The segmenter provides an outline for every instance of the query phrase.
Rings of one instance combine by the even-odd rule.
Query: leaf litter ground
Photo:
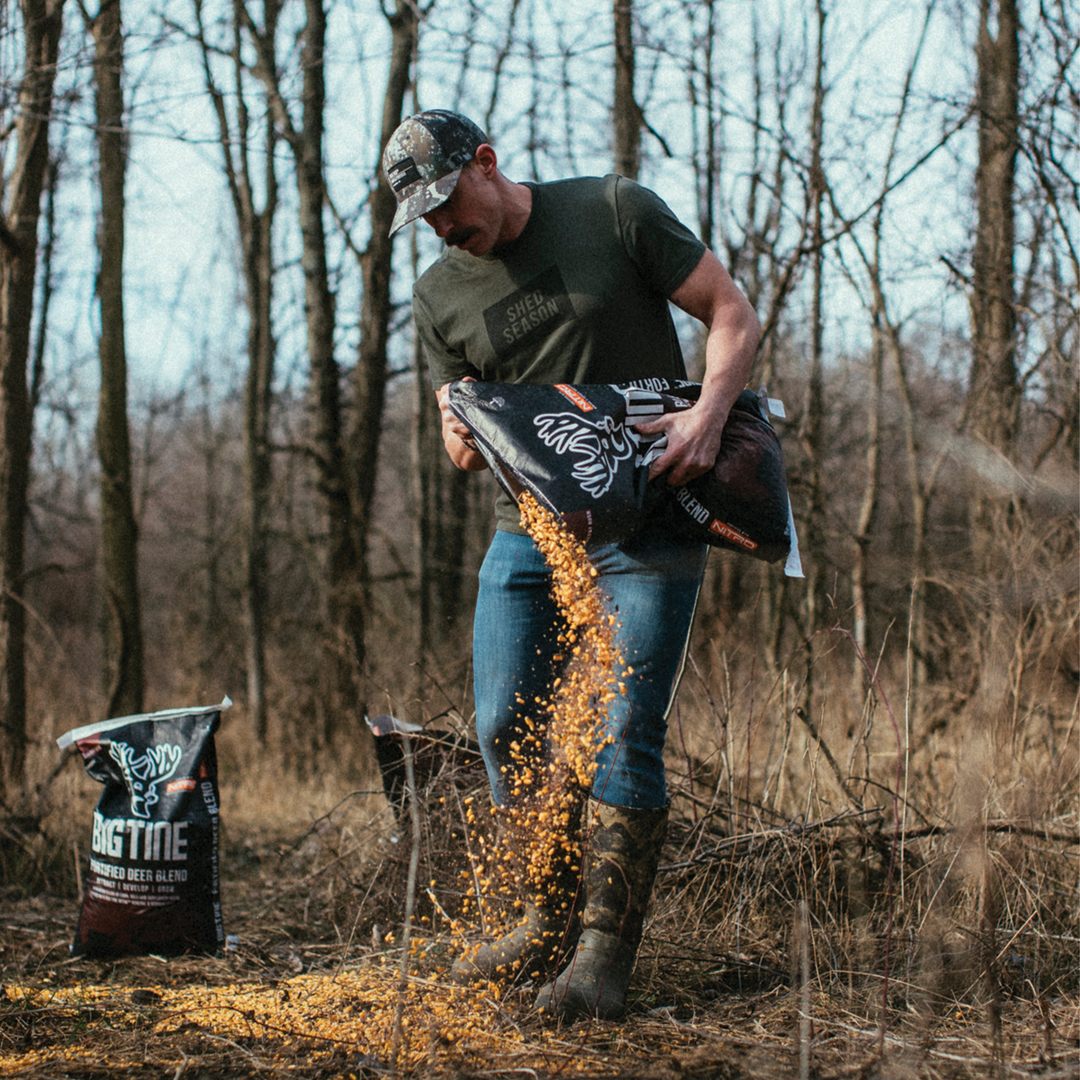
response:
[[[400,953],[393,942],[346,949],[331,919],[275,875],[272,881],[225,858],[229,929],[240,945],[220,957],[130,958],[108,963],[67,957],[77,913],[71,899],[4,897],[0,1010],[0,1077],[375,1077],[396,1072],[403,1076],[531,1076],[787,1078],[800,1076],[806,998],[778,978],[771,987],[718,990],[697,975],[703,957],[685,955],[690,943],[651,939],[645,944],[629,1015],[620,1023],[585,1022],[553,1028],[531,1013],[529,991],[457,989],[444,980],[446,942],[418,941],[407,984],[399,983]],[[865,1012],[810,987],[808,1061],[815,1077],[1077,1077],[1077,1002],[1058,1002],[1056,1044],[1049,1045],[1036,1004],[1020,998],[1007,1002],[998,1050],[980,1006],[958,1006],[928,1024],[897,1016],[890,1021],[882,1056],[878,1029]]]

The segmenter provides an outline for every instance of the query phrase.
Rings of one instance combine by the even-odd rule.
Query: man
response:
[[[760,332],[755,313],[714,254],[680,223],[658,196],[623,177],[582,178],[543,184],[512,182],[500,172],[495,150],[472,120],[437,109],[407,119],[384,150],[383,167],[400,203],[390,233],[421,217],[447,246],[413,288],[414,318],[439,392],[445,448],[457,467],[471,471],[487,467],[468,430],[447,408],[448,385],[455,380],[548,383],[620,383],[651,377],[686,378],[668,300],[706,325],[705,366],[700,398],[692,408],[637,425],[642,434],[666,434],[667,447],[649,471],[677,487],[712,468],[729,410],[748,380]],[[589,550],[602,590],[619,616],[618,642],[634,673],[608,715],[614,739],[600,751],[593,790],[594,810],[582,878],[586,895],[579,925],[566,926],[579,884],[576,874],[560,873],[555,897],[531,897],[522,926],[454,967],[454,978],[494,978],[505,970],[556,975],[538,992],[537,1005],[551,1014],[613,1018],[622,1014],[666,828],[667,798],[662,756],[668,715],[683,664],[705,562],[705,545],[669,535],[660,522],[649,522],[629,540]],[[557,671],[551,572],[521,525],[514,501],[502,494],[496,506],[497,530],[482,567],[474,630],[476,724],[498,814],[512,805],[512,759],[524,736],[521,701],[548,700]],[[551,943],[571,941],[581,933],[572,956]]]

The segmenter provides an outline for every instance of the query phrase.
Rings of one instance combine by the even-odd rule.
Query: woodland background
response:
[[[1077,523],[1080,494],[1078,12],[1062,0],[617,0],[603,6],[532,0],[104,0],[23,0],[0,8],[0,630],[0,932],[0,1060],[25,1075],[182,1072],[371,1075],[372,1062],[496,1062],[546,1075],[574,1059],[597,1075],[631,1075],[628,1062],[681,1054],[674,1075],[849,1075],[887,1050],[914,1055],[904,1076],[1075,1075],[1080,958],[1080,752]],[[409,833],[381,796],[365,714],[387,713],[469,734],[471,609],[495,491],[490,476],[455,473],[439,445],[437,406],[410,322],[411,281],[438,253],[430,229],[385,236],[396,203],[377,167],[381,147],[403,116],[426,106],[461,109],[486,128],[512,180],[619,171],[654,187],[721,257],[756,307],[764,329],[754,381],[787,406],[781,434],[807,579],[733,554],[713,553],[667,753],[674,815],[623,1043],[584,1033],[571,1048],[481,998],[436,1006],[465,864],[461,782],[442,776]],[[96,785],[54,745],[58,733],[107,717],[222,700],[234,698],[220,732],[225,922],[238,945],[221,957],[96,967],[67,959]],[[388,1000],[394,1021],[360,1014],[345,1037],[287,1006],[263,1028],[231,1000],[241,977],[278,1004],[280,979],[375,972],[398,955],[389,927],[414,938]],[[130,1005],[161,1000],[163,986],[223,988],[215,1020],[170,1004],[175,1030]],[[701,361],[698,328],[678,320],[691,370]],[[327,1008],[330,1020],[354,1016],[356,994]],[[441,1037],[433,1016],[474,1027]]]
[[[470,630],[476,571],[491,528],[492,478],[455,473],[440,448],[435,398],[410,323],[410,282],[438,253],[424,228],[386,239],[395,199],[376,169],[381,145],[404,116],[424,106],[461,109],[486,128],[513,180],[618,171],[654,187],[720,256],[755,305],[764,328],[755,380],[787,405],[781,430],[807,579],[730,554],[713,553],[669,750],[689,821],[722,820],[725,837],[874,811],[891,891],[902,881],[914,928],[927,929],[933,904],[970,910],[984,975],[1027,942],[1057,992],[1077,990],[1078,641],[1078,16],[1061,0],[930,0],[919,2],[624,0],[598,6],[529,0],[106,1],[25,0],[0,9],[0,166],[0,788],[4,885],[26,892],[72,886],[71,844],[92,794],[54,749],[58,733],[103,717],[234,698],[221,735],[225,815],[240,828],[279,816],[310,824],[352,788],[375,783],[372,744],[362,717],[382,712],[469,729]],[[873,911],[831,876],[821,909]],[[922,842],[914,877],[894,877],[898,839]],[[747,891],[737,891],[721,931],[743,934]],[[699,362],[697,329],[679,322],[690,367]]]

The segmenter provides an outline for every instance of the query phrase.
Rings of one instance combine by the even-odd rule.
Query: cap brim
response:
[[[406,225],[441,205],[451,196],[463,169],[458,168],[412,193],[399,203],[388,234],[392,236]]]

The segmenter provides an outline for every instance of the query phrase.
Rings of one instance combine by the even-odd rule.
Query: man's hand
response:
[[[709,471],[713,466],[719,451],[721,435],[728,414],[719,415],[719,410],[697,402],[690,408],[666,414],[651,421],[635,424],[635,430],[644,435],[667,434],[667,448],[650,466],[649,481],[668,470],[667,482],[674,487],[678,487]]]
[[[708,331],[705,346],[705,369],[699,399],[691,408],[637,424],[635,429],[644,434],[667,433],[667,449],[650,467],[650,481],[668,469],[668,483],[677,487],[705,473],[714,465],[728,413],[749,378],[760,333],[760,326],[753,309],[714,254],[707,250],[695,268],[670,298],[672,302],[705,325]]]
[[[458,418],[452,412],[449,405],[449,391],[450,383],[445,383],[437,392],[441,418],[441,429],[444,445],[450,458],[456,467],[464,471],[481,471],[488,467],[487,461],[478,449],[469,428]],[[466,376],[461,381],[477,381],[472,376]]]

